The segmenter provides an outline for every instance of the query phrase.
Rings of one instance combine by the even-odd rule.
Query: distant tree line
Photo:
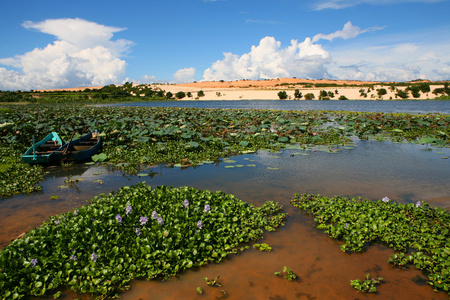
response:
[[[98,89],[87,88],[83,90],[75,91],[70,90],[46,91],[0,91],[0,102],[20,102],[43,103],[71,103],[75,102],[90,103],[105,102],[128,101],[168,100],[173,98],[173,95],[169,92],[147,85],[134,85],[127,81],[125,84],[117,86],[112,84]]]

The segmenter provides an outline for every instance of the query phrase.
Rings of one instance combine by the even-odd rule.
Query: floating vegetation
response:
[[[200,191],[193,188],[183,187],[178,189],[162,186],[154,189],[141,183],[135,186],[123,187],[118,191],[90,199],[91,204],[61,215],[52,217],[37,228],[30,231],[4,248],[0,250],[0,299],[17,299],[27,296],[40,296],[52,293],[60,294],[60,289],[69,288],[78,293],[89,293],[98,298],[108,297],[128,288],[130,281],[136,278],[144,278],[149,280],[154,278],[167,279],[186,269],[220,261],[229,254],[238,253],[247,247],[237,248],[239,244],[260,239],[264,230],[273,230],[282,225],[285,215],[278,204],[267,202],[262,207],[256,207],[221,192]],[[210,284],[217,285],[218,276]]]
[[[381,277],[376,278],[378,279],[373,278],[368,272],[366,275],[366,279],[363,281],[359,279],[351,280],[350,281],[350,285],[357,290],[364,292],[376,293],[377,289],[376,285],[380,284],[380,282],[384,279]]]
[[[293,281],[297,279],[297,275],[289,268],[286,266],[284,266],[283,269],[283,271],[279,272],[275,272],[274,275],[281,276],[282,276],[286,279],[290,281]]]
[[[358,198],[335,197],[331,198],[308,194],[297,194],[291,202],[294,206],[314,215],[317,223],[317,228],[325,231],[330,237],[344,241],[341,250],[345,252],[362,252],[373,243],[381,243],[395,250],[395,254],[390,257],[389,262],[395,266],[402,267],[414,265],[428,277],[428,283],[436,290],[442,290],[450,294],[450,215],[447,210],[419,201],[415,204],[399,204],[392,202],[387,196],[376,202]]]
[[[437,114],[422,115],[316,111],[282,111],[266,110],[181,108],[159,107],[99,107],[75,105],[61,105],[31,104],[27,105],[10,105],[0,112],[0,124],[9,124],[0,129],[0,148],[15,150],[16,164],[8,165],[4,162],[0,162],[0,170],[4,170],[7,165],[10,172],[33,173],[33,176],[17,176],[14,181],[29,181],[15,186],[5,178],[5,185],[0,186],[0,195],[5,196],[17,193],[28,193],[39,189],[36,184],[42,177],[41,170],[22,164],[16,153],[23,153],[30,145],[33,134],[38,141],[52,131],[57,131],[63,140],[69,140],[74,132],[83,133],[98,129],[103,137],[104,151],[92,157],[93,162],[103,162],[129,173],[138,174],[151,164],[169,164],[179,167],[189,167],[209,163],[238,154],[254,153],[258,150],[267,149],[276,154],[282,149],[322,151],[337,153],[344,147],[351,145],[351,138],[415,142],[430,146],[441,146],[449,145],[450,127],[450,116]]]
[[[208,279],[206,276],[204,279],[207,284],[207,285],[215,287],[219,287],[223,286],[218,282],[218,278],[219,280],[220,276],[218,276],[213,279]]]
[[[261,251],[270,251],[272,250],[272,246],[271,248],[268,244],[265,243],[261,243],[263,244],[255,244],[254,243],[253,248],[258,249]]]
[[[42,166],[34,165],[31,166],[23,163],[20,156],[21,152],[2,145],[0,141],[0,198],[22,193],[31,193],[43,190],[37,183],[43,179],[43,175]]]

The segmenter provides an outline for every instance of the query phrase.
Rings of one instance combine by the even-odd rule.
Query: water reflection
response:
[[[323,232],[316,230],[312,217],[300,213],[288,203],[294,193],[318,193],[329,196],[338,195],[360,196],[374,200],[387,196],[394,201],[409,203],[421,200],[450,209],[450,187],[447,182],[450,177],[449,160],[441,158],[450,156],[450,149],[446,148],[426,151],[427,147],[423,145],[368,141],[355,141],[353,149],[342,148],[338,154],[321,151],[287,150],[280,153],[265,151],[233,157],[234,162],[223,161],[194,168],[181,169],[163,166],[152,166],[141,173],[150,176],[129,176],[106,165],[93,165],[79,164],[67,169],[62,167],[48,168],[43,184],[43,193],[27,196],[16,196],[0,202],[0,246],[4,246],[12,239],[31,228],[36,227],[50,216],[65,212],[86,204],[86,200],[102,193],[107,193],[125,185],[132,185],[145,180],[148,185],[189,186],[201,189],[218,190],[236,195],[240,199],[259,205],[268,200],[279,201],[290,215],[285,226],[278,233],[266,233],[263,241],[273,247],[273,252],[261,252],[251,249],[238,256],[232,256],[223,263],[211,265],[181,274],[180,278],[165,282],[153,281],[135,281],[130,290],[122,295],[124,299],[195,299],[199,297],[194,289],[199,286],[203,288],[207,299],[221,298],[224,289],[229,299],[350,299],[371,297],[354,291],[349,284],[350,279],[363,278],[368,271],[374,276],[382,276],[386,282],[379,287],[379,299],[448,299],[445,293],[436,293],[425,283],[426,279],[417,269],[402,270],[391,267],[387,261],[393,250],[380,246],[372,246],[363,254],[343,254],[339,249],[340,242],[329,239]],[[294,283],[274,276],[274,272],[281,270],[286,265],[301,277]],[[211,288],[205,284],[204,277],[213,278],[219,275],[223,288]],[[75,299],[76,295],[68,294],[65,299]],[[53,195],[58,196],[56,200],[49,199]]]

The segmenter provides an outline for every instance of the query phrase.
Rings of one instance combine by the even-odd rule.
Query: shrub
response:
[[[280,91],[279,93],[278,91],[278,96],[280,100],[284,100],[288,98],[288,96],[286,92],[287,91]]]
[[[185,92],[181,91],[180,91],[176,93],[175,96],[177,99],[181,99],[185,97],[186,97],[186,96]]]
[[[313,93],[308,93],[304,96],[305,98],[305,100],[311,100],[315,99],[315,97]]]

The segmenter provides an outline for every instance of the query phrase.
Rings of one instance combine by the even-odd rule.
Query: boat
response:
[[[102,147],[102,141],[98,131],[96,129],[95,131],[87,134],[78,139],[72,141],[72,139],[67,143],[60,148],[53,152],[53,160],[58,162],[71,161],[81,161],[85,160],[89,158],[99,151]]]
[[[64,143],[63,142],[56,132],[52,132],[39,142],[35,143],[33,135],[33,145],[21,156],[23,161],[30,164],[47,164],[53,161],[54,151],[60,149]]]

